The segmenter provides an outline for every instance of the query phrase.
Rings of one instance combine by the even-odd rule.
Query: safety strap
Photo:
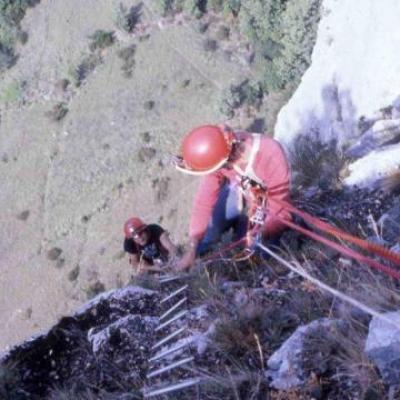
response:
[[[246,167],[244,171],[238,166],[234,164],[233,169],[243,178],[248,178],[253,181],[260,185],[263,185],[263,181],[256,175],[253,165],[254,165],[255,158],[259,150],[261,142],[261,134],[252,134],[252,146],[248,161]]]

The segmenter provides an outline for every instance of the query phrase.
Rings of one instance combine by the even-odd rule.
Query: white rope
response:
[[[271,256],[289,269],[293,272],[299,275],[308,280],[321,289],[346,302],[370,315],[379,319],[389,324],[399,330],[400,330],[400,325],[395,322],[381,313],[353,298],[331,287],[310,275],[309,273],[301,269],[296,267],[260,243],[255,244],[262,250]]]

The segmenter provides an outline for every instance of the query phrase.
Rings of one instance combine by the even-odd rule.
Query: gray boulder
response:
[[[400,381],[400,311],[385,313],[384,316],[389,320],[393,322],[385,321],[380,318],[374,317],[370,322],[368,335],[365,347],[365,351],[368,356],[375,364],[378,368],[382,377],[387,384],[392,385],[398,384]]]
[[[319,374],[326,372],[329,367],[329,355],[334,354],[338,345],[338,337],[346,333],[348,329],[348,324],[342,320],[325,318],[316,320],[307,325],[299,327],[268,360],[268,369],[265,374],[271,381],[271,386],[280,390],[288,390],[292,388],[300,386],[305,383],[311,372]]]
[[[347,154],[348,156],[356,158],[362,157],[374,150],[386,144],[400,139],[400,119],[395,119],[393,120],[380,120],[374,123],[374,124],[368,131],[364,133],[358,141],[352,146],[348,149]]]
[[[384,239],[391,243],[395,243],[400,241],[400,204],[395,204],[391,209],[381,216],[379,220],[378,219],[378,224],[381,228]]]

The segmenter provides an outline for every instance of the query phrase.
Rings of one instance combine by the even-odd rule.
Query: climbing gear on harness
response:
[[[261,239],[261,228],[265,221],[266,217],[267,195],[267,189],[263,182],[256,174],[253,167],[255,159],[260,147],[261,139],[261,134],[252,134],[252,146],[245,170],[242,170],[238,165],[234,164],[233,168],[240,177],[240,185],[242,196],[246,198],[248,210],[247,214],[249,218],[248,227],[246,237],[246,246],[242,252],[234,258],[238,261],[246,260],[253,255],[256,242]]]
[[[194,175],[203,175],[211,173],[219,169],[225,164],[229,157],[232,149],[232,145],[235,139],[233,132],[223,130],[217,126],[213,125],[205,125],[194,129],[183,139],[181,150],[182,156],[179,163],[175,167],[182,172]]]
[[[132,217],[125,222],[124,229],[125,237],[130,239],[133,235],[138,233],[147,227],[147,226],[141,219],[136,217]]]

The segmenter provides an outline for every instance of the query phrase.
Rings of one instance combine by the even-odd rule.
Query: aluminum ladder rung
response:
[[[185,277],[178,275],[174,276],[168,276],[160,279],[159,282],[161,283],[165,283],[180,279],[182,279]]]
[[[170,340],[174,338],[186,330],[186,327],[181,327],[183,328],[180,328],[176,331],[164,338],[157,342],[156,344],[152,346],[152,350],[154,350],[168,342]]]
[[[160,303],[162,304],[167,301],[171,299],[188,288],[188,286],[187,284],[185,285],[173,292],[169,295],[162,299]]]
[[[188,363],[194,360],[194,357],[188,357],[183,359],[164,367],[158,369],[152,372],[147,375],[147,379],[157,376],[163,373],[171,370]]]
[[[186,339],[181,343],[175,346],[167,348],[167,349],[163,351],[158,353],[147,361],[152,362],[153,362],[165,357],[166,356],[171,354],[187,346],[191,343],[191,341]]]
[[[187,310],[184,310],[178,313],[173,317],[169,320],[168,320],[160,325],[155,329],[155,332],[157,332],[171,324],[173,322],[184,316],[186,313],[187,315]]]
[[[193,386],[200,383],[201,382],[201,378],[196,377],[198,378],[191,378],[183,381],[177,382],[179,383],[169,385],[162,388],[155,389],[151,389],[151,388],[143,391],[144,397],[147,398],[172,392],[178,390]]]
[[[184,297],[171,307],[162,315],[161,315],[159,319],[162,320],[169,315],[175,310],[178,308],[187,301],[187,297]]]

